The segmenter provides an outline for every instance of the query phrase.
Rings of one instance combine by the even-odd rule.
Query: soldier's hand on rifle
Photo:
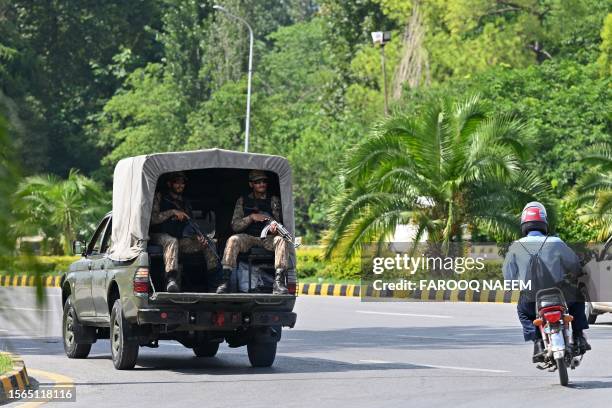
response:
[[[197,239],[200,244],[204,245],[206,242],[206,238],[202,235],[197,235]]]
[[[272,234],[276,234],[277,230],[277,225],[276,223],[272,223],[270,226],[269,232]]]
[[[174,211],[174,215],[179,221],[183,221],[187,219],[189,219],[189,217],[185,212],[178,210],[172,210]]]
[[[257,213],[250,214],[251,221],[258,222],[264,222],[269,218],[265,216],[265,215]]]

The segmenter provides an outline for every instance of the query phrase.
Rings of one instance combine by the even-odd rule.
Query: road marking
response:
[[[59,312],[59,310],[49,309],[30,308],[10,307],[0,306],[0,310],[14,310],[33,311],[52,312]]]
[[[74,381],[72,378],[59,374],[41,370],[28,368],[27,370],[29,375],[39,375],[44,377],[49,378],[55,382],[54,388],[65,387],[70,387],[74,386]],[[17,406],[17,408],[33,408],[38,407],[50,401],[48,400],[45,401],[35,402],[30,402],[22,404]]]
[[[369,314],[383,315],[396,316],[420,317],[437,318],[452,318],[452,316],[444,315],[439,315],[417,314],[403,313],[387,312],[365,311],[363,311],[357,310],[356,313]]]
[[[414,366],[431,368],[452,370],[467,371],[471,371],[493,373],[509,373],[509,371],[501,370],[490,369],[478,368],[466,367],[450,366],[436,365],[424,364],[408,362],[393,362],[381,360],[359,360],[360,363],[373,364],[408,364]]]
[[[450,341],[454,341],[473,342],[473,340],[465,339],[457,339],[453,338],[454,334],[447,337],[424,336],[414,335],[409,335],[399,334],[398,337],[409,338],[422,339],[443,340]]]
[[[437,365],[433,365],[414,363],[408,363],[418,366],[433,368],[453,370],[468,371],[486,372],[491,373],[508,373],[511,371],[501,370],[488,369],[476,368],[465,367],[449,366]]]
[[[392,364],[391,362],[380,360],[359,360],[359,362],[370,364]]]

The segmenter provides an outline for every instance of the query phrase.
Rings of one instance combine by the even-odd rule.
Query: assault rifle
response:
[[[294,238],[288,230],[280,223],[273,218],[268,212],[262,211],[255,207],[245,207],[245,210],[249,210],[254,213],[263,214],[266,218],[266,226],[262,230],[260,235],[260,239],[265,240],[270,230],[274,224],[276,227],[276,233],[288,242],[293,244],[295,249],[301,244],[295,243]]]

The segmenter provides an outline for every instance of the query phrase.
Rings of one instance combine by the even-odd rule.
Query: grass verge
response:
[[[0,375],[2,375],[12,370],[13,366],[12,360],[10,356],[5,354],[0,354]]]

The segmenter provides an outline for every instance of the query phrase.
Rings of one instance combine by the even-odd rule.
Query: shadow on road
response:
[[[524,346],[521,330],[517,323],[517,327],[491,327],[479,325],[464,326],[392,327],[368,327],[331,330],[314,330],[284,329],[279,347],[279,353],[331,352],[348,348],[375,349],[387,348],[405,350],[455,350],[503,347]],[[41,337],[37,338],[15,337],[0,337],[0,349],[17,352],[23,355],[35,354],[52,355],[64,354],[62,337]],[[612,330],[591,330],[588,338],[595,340],[612,340]],[[94,344],[94,350],[98,347]],[[189,354],[189,350],[184,351]]]

